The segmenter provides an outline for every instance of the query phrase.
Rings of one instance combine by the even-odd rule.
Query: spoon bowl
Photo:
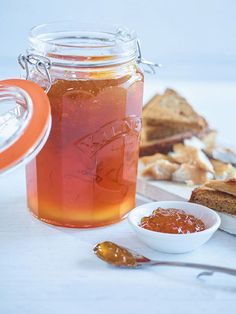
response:
[[[106,242],[99,243],[95,246],[93,250],[97,257],[111,265],[122,267],[136,267],[140,265],[140,263],[150,262],[150,259],[147,258],[141,255],[136,252],[121,246],[109,241],[104,241]]]

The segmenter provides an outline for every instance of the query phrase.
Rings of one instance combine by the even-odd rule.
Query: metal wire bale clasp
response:
[[[144,65],[146,67],[143,67],[144,72],[151,74],[156,74],[156,68],[160,68],[161,66],[161,64],[156,63],[149,61],[142,57],[140,42],[141,41],[137,40],[137,45],[138,53],[137,62],[140,64]]]
[[[51,61],[47,58],[39,55],[33,54],[23,55],[25,54],[20,54],[18,57],[18,62],[23,69],[24,70],[26,71],[26,80],[30,79],[30,67],[35,67],[38,72],[44,76],[46,73],[46,76],[48,80],[48,85],[45,91],[47,94],[50,89],[52,84],[51,74],[50,76],[49,70],[51,67]]]
[[[36,69],[40,74],[44,76],[46,75],[48,81],[48,85],[45,91],[47,94],[51,88],[52,82],[51,76],[49,71],[52,65],[50,59],[46,57],[40,55],[34,54],[27,54],[29,55],[20,54],[18,57],[18,62],[22,68],[26,71],[26,80],[30,79],[30,68],[36,68]],[[144,72],[151,74],[155,74],[156,72],[156,68],[158,68],[162,66],[160,64],[149,61],[142,57],[141,49],[139,40],[137,40],[137,51],[138,53],[136,62],[140,64],[144,67],[143,68]]]

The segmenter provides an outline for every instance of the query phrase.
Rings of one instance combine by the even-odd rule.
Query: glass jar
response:
[[[26,58],[21,56],[20,61],[28,71],[28,76],[46,89],[51,104],[52,126],[48,141],[36,158],[27,167],[27,183],[28,205],[32,213],[41,220],[52,224],[69,227],[93,227],[105,225],[120,221],[135,205],[136,181],[143,96],[143,75],[137,64],[137,60],[139,52],[135,33],[124,28],[113,26],[106,26],[88,25],[64,22],[38,26],[32,29],[29,38],[29,45]]]

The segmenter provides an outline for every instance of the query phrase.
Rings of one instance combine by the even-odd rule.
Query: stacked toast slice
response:
[[[203,137],[209,133],[208,125],[205,119],[197,113],[187,101],[186,99],[181,96],[175,91],[167,88],[163,95],[156,94],[146,105],[143,110],[143,126],[141,140],[140,155],[143,156],[151,155],[157,152],[166,153],[172,149],[173,145],[193,136]]]

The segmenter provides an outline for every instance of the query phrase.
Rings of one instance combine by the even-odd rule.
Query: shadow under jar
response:
[[[39,60],[51,66],[46,77],[46,66],[31,67],[29,78],[38,83],[47,90],[51,106],[52,122],[52,128],[47,143],[39,154],[27,167],[27,184],[28,204],[32,213],[39,219],[52,224],[69,227],[93,227],[107,225],[121,220],[135,205],[136,180],[143,95],[143,75],[137,64],[137,39],[135,33],[126,29],[115,26],[103,26],[68,23],[64,22],[39,26],[32,29],[29,38],[28,59],[34,64],[33,60]]]

